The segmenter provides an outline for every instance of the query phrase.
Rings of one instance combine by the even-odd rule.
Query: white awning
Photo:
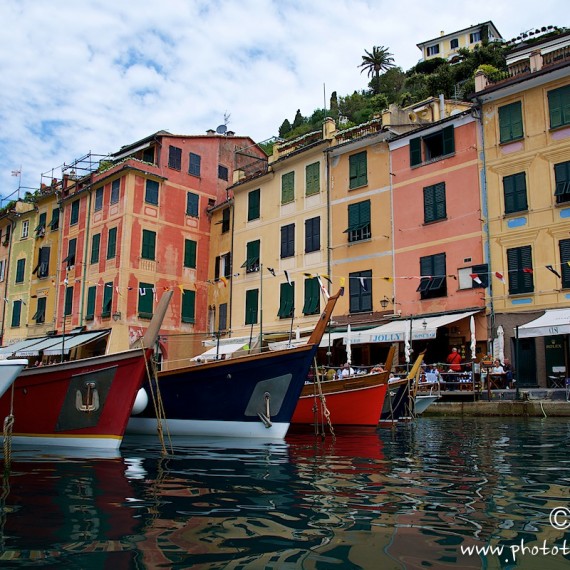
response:
[[[243,342],[231,344],[222,344],[218,347],[214,347],[201,354],[196,356],[191,359],[193,361],[199,361],[216,360],[218,356],[225,356],[233,353],[247,346],[247,344]]]
[[[60,337],[54,338],[55,342],[44,348],[43,354],[49,356],[59,355],[63,352],[67,355],[70,351],[70,350],[84,344],[105,336],[109,334],[108,330],[100,331],[87,332],[71,336]]]
[[[523,338],[555,335],[570,334],[570,309],[555,309],[548,310],[540,317],[536,319],[518,327],[518,337]],[[516,336],[516,328],[515,333]]]
[[[24,350],[38,344],[43,341],[47,337],[37,337],[39,338],[28,339],[22,340],[6,346],[0,348],[0,355],[5,356],[15,355],[16,352]]]
[[[422,340],[436,338],[438,328],[463,319],[469,317],[478,311],[469,311],[466,312],[430,317],[419,316],[412,319],[410,325],[410,319],[399,319],[378,327],[364,331],[356,331],[351,334],[351,344],[393,342],[404,342],[406,331],[411,331],[411,336],[412,340]],[[344,333],[345,342],[346,344],[346,333]]]

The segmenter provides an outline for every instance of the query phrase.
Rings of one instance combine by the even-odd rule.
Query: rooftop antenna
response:
[[[220,125],[216,128],[216,133],[221,134],[225,134],[227,131],[227,126],[229,122],[230,116],[230,115],[227,111],[225,112],[224,113],[224,123]]]

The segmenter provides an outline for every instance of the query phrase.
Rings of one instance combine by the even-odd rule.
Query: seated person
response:
[[[495,360],[494,363],[493,367],[491,370],[491,374],[504,374],[504,370],[499,360]]]
[[[380,373],[385,372],[385,370],[382,364],[380,363],[378,364],[372,368],[370,372],[373,373]]]
[[[345,363],[342,370],[342,377],[345,378],[349,376],[353,376],[355,373],[354,369],[347,363]]]

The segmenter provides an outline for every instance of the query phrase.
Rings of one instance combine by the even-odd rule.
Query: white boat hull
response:
[[[13,360],[0,360],[0,399],[6,391],[10,388],[21,372],[28,364],[28,359],[15,359]]]

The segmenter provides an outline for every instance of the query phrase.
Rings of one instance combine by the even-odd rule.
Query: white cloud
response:
[[[226,112],[231,115],[229,129],[260,141],[275,135],[285,117],[292,121],[298,108],[306,116],[324,104],[334,89],[341,96],[366,88],[368,79],[358,68],[364,50],[380,44],[388,48],[404,71],[417,63],[420,55],[416,43],[490,19],[507,39],[529,29],[546,25],[566,25],[556,17],[566,12],[563,0],[544,0],[539,6],[527,0],[479,1],[467,17],[467,4],[458,9],[435,10],[435,5],[415,0],[396,3],[385,0],[272,0],[166,0],[159,4],[146,0],[93,0],[71,4],[66,0],[2,0],[0,10],[3,32],[0,36],[0,99],[0,194],[6,196],[17,188],[18,181],[9,174],[22,166],[22,186],[39,187],[42,172],[60,176],[59,166],[87,153],[106,154],[161,129],[180,134],[199,134],[222,123]]]

